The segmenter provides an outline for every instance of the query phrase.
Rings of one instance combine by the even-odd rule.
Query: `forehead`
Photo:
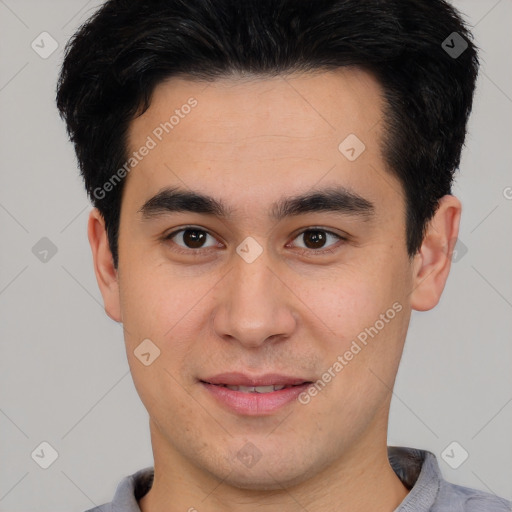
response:
[[[367,189],[375,195],[375,185],[394,182],[391,175],[386,176],[381,151],[383,99],[380,84],[369,74],[359,69],[343,69],[335,71],[282,75],[273,78],[232,76],[209,82],[180,78],[171,78],[159,84],[154,91],[149,109],[130,124],[127,152],[137,151],[151,139],[152,148],[127,177],[127,185],[142,203],[163,188],[174,185],[196,190],[201,188],[212,197],[239,197],[239,207],[252,200],[275,199],[276,191],[302,192],[326,180],[339,183],[353,190]],[[362,153],[355,159],[348,158],[352,149]],[[400,187],[395,181],[393,189],[400,194]]]
[[[195,117],[211,121],[215,125],[193,125],[194,135],[208,135],[208,139],[220,142],[224,139],[230,142],[235,138],[242,139],[247,135],[275,137],[282,135],[289,137],[308,137],[316,135],[325,135],[348,128],[359,130],[362,136],[367,124],[373,126],[381,119],[382,93],[380,85],[368,72],[355,68],[342,68],[334,71],[284,74],[273,77],[232,75],[208,82],[182,78],[170,78],[158,84],[153,91],[150,107],[146,113],[132,122],[130,135],[139,130],[150,131],[154,126],[154,122],[168,120],[175,109],[179,110],[191,96],[199,103],[193,110]],[[191,123],[182,123],[180,130],[173,130],[173,137],[178,139],[187,137],[187,127]]]

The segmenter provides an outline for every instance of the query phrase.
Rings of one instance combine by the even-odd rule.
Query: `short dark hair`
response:
[[[454,173],[459,164],[479,66],[477,51],[465,22],[457,11],[444,0],[109,0],[78,30],[68,43],[57,87],[57,106],[67,125],[89,196],[104,218],[114,265],[118,266],[118,235],[123,182],[105,194],[96,193],[127,161],[127,133],[131,120],[148,110],[155,85],[172,76],[209,81],[236,74],[270,77],[293,72],[326,71],[354,65],[373,74],[383,89],[386,104],[383,155],[389,171],[400,180],[405,194],[407,252],[412,258],[421,246],[427,225],[437,210],[440,197],[450,193]]]

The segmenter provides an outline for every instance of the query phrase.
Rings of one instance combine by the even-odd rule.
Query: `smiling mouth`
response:
[[[262,417],[278,413],[281,408],[293,406],[297,399],[313,382],[300,377],[294,377],[272,374],[256,377],[252,377],[238,373],[228,373],[205,378],[208,380],[197,380],[205,390],[215,401],[219,405],[233,413],[247,417],[256,416]]]
[[[293,385],[278,385],[256,386],[250,386],[218,384],[214,384],[204,381],[200,381],[206,384],[215,385],[220,387],[224,387],[233,391],[238,391],[242,393],[257,393],[262,394],[269,393],[295,387],[302,386],[306,384],[311,384],[311,382],[304,382],[299,384]]]

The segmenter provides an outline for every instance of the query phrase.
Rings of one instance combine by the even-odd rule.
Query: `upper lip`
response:
[[[274,385],[279,386],[283,385],[285,386],[302,384],[311,381],[305,378],[275,374],[266,374],[259,376],[253,376],[237,372],[228,372],[201,379],[204,382],[218,385],[245,386],[249,387]]]

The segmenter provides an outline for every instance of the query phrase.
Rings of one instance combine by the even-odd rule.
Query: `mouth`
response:
[[[262,416],[274,414],[286,406],[291,406],[308,387],[314,383],[310,379],[286,376],[275,374],[268,374],[258,377],[240,373],[226,373],[199,380],[199,382],[210,397],[223,408],[238,415],[251,416]]]
[[[255,393],[264,394],[282,390],[285,389],[301,386],[313,383],[310,381],[304,381],[298,384],[288,385],[276,385],[254,386],[233,385],[221,384],[216,384],[209,382],[205,381],[201,381],[202,383],[207,384],[213,385],[226,388],[233,391],[238,391],[244,393]]]

